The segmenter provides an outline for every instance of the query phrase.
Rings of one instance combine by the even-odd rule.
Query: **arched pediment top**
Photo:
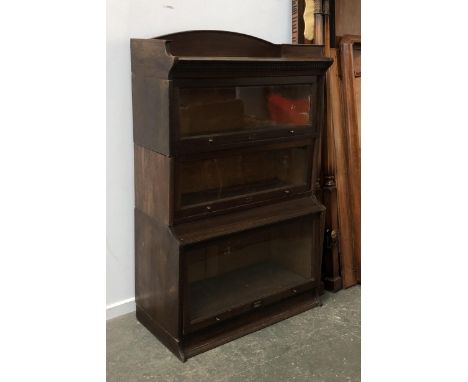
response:
[[[166,47],[167,53],[173,56],[188,56],[225,57],[281,57],[281,46],[256,37],[236,32],[213,30],[196,30],[180,32],[156,37],[153,39],[166,41]]]
[[[332,59],[323,56],[323,46],[313,45],[274,44],[260,38],[235,32],[208,30],[180,32],[147,39],[131,39],[132,63],[132,69],[133,73],[140,72],[161,78],[172,78],[199,75],[223,76],[248,75],[287,75],[293,73],[297,75],[302,75],[314,73],[322,73],[331,65]]]

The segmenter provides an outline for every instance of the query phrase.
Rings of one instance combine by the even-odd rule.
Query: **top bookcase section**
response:
[[[135,142],[147,148],[168,156],[232,148],[261,143],[301,138],[314,138],[318,136],[320,118],[319,113],[323,108],[323,88],[324,74],[333,61],[323,56],[323,47],[308,45],[273,44],[258,38],[237,33],[221,31],[191,31],[172,34],[152,39],[131,39],[131,51],[134,131]]]

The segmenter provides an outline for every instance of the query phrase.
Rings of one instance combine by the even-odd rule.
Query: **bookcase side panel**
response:
[[[153,219],[156,219],[167,225],[172,225],[172,188],[171,184],[172,164],[172,158],[162,155],[138,145],[134,145],[135,155],[135,207]]]
[[[133,128],[134,142],[140,145],[162,154],[166,155],[170,155],[170,95],[171,81],[150,77],[140,74],[132,74],[132,81],[133,117]]]
[[[179,261],[179,248],[177,240],[173,237],[169,229],[156,221],[151,219],[140,211],[135,208],[135,275],[136,305],[150,317],[153,322],[174,338],[180,338]]]

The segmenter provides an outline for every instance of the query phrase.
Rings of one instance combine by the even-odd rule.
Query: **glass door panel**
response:
[[[303,126],[304,127],[311,127],[315,109],[316,82],[309,84],[262,86],[246,86],[202,88],[196,87],[179,89],[179,114],[180,136],[184,138],[210,134],[241,132],[247,132],[256,130]]]
[[[220,201],[226,199],[243,197],[247,195],[284,189],[288,190],[295,187],[304,187],[308,185],[309,181],[310,146],[289,146],[291,147],[268,148],[264,147],[255,151],[218,152],[202,159],[182,160],[177,163],[176,170],[178,181],[178,186],[176,192],[176,202],[177,209]]]
[[[318,265],[312,253],[320,253],[317,241],[318,235],[312,235],[319,222],[318,215],[307,216],[236,234],[229,237],[190,249],[186,253],[186,271],[188,286],[187,294],[189,307],[188,314],[190,324],[196,324],[213,318],[214,322],[275,301],[281,296],[285,297],[314,286],[319,277]]]

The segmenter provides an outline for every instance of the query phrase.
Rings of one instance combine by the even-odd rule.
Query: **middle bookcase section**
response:
[[[175,132],[176,152],[192,152],[207,151],[219,148],[242,146],[249,143],[254,144],[259,141],[269,141],[289,139],[308,136],[316,136],[317,130],[318,107],[317,100],[317,78],[312,77],[307,84],[300,83],[238,85],[205,87],[197,86],[197,82],[189,84],[179,84],[173,87],[177,101],[173,113],[173,120],[176,127]]]
[[[185,218],[196,215],[203,215],[244,205],[259,204],[270,200],[287,198],[310,191],[312,144],[313,140],[296,141],[271,144],[235,150],[227,150],[204,153],[176,158],[175,165],[175,196],[174,200],[176,217]]]

